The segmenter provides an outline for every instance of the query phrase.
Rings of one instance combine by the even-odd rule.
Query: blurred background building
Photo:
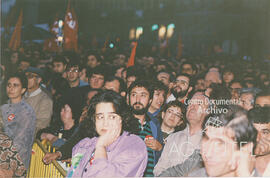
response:
[[[177,44],[180,38],[181,38],[185,55],[205,55],[209,46],[219,45],[225,53],[252,56],[262,56],[270,53],[270,0],[77,0],[72,2],[75,11],[78,19],[79,29],[78,37],[79,43],[87,45],[93,42],[94,37],[97,43],[103,44],[107,37],[114,42],[120,39],[124,41],[140,39],[142,43],[151,46],[156,43],[167,42],[172,46],[172,52],[176,51]],[[11,27],[15,25],[20,12],[21,7],[24,13],[23,20],[23,24],[43,24],[43,28],[48,30],[57,15],[60,19],[64,19],[68,2],[67,0],[2,0],[1,5],[2,17],[1,15],[2,30],[7,22]],[[5,38],[9,38],[8,34]]]

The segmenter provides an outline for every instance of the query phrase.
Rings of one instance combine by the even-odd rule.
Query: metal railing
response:
[[[51,164],[48,165],[44,164],[42,160],[45,154],[49,152],[55,152],[55,148],[51,146],[52,145],[48,142],[44,141],[42,143],[38,140],[35,140],[35,141],[32,148],[32,153],[31,160],[27,175],[27,178],[35,178],[39,177],[54,178],[62,178],[66,177],[66,172],[58,162],[54,160]]]

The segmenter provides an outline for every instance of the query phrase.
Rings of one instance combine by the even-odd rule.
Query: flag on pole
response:
[[[56,52],[60,50],[60,48],[57,44],[57,36],[59,32],[58,18],[56,15],[56,17],[53,24],[51,25],[50,32],[55,35],[53,36],[55,37],[45,40],[43,50],[45,51]]]
[[[63,30],[64,34],[64,49],[67,50],[73,50],[77,51],[78,49],[78,43],[77,45],[78,39],[78,22],[77,18],[75,14],[74,8],[72,8],[70,4],[70,0],[69,0],[64,22],[64,26]]]
[[[133,46],[130,57],[128,61],[127,66],[128,67],[134,66],[135,62],[135,58],[137,45],[138,43],[137,42],[133,42]]]
[[[109,37],[107,37],[104,43],[102,50],[102,52],[105,52],[108,45],[109,39]]]
[[[23,12],[21,9],[19,17],[14,29],[11,39],[8,46],[13,50],[17,50],[20,46],[21,40],[21,32],[23,17]]]
[[[179,33],[178,44],[177,50],[178,49],[176,58],[179,59],[181,58],[183,49],[182,39],[180,34]]]
[[[12,6],[8,14],[4,24],[4,33],[8,35],[9,36],[10,34],[11,22],[15,21],[15,16],[17,8],[18,9],[16,4],[13,6]]]

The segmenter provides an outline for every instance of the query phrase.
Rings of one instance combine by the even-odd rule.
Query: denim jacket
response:
[[[10,137],[13,141],[15,146],[18,150],[19,153],[26,168],[28,168],[30,160],[35,131],[36,119],[35,113],[32,107],[23,100],[22,100],[18,103],[12,104],[9,100],[8,104],[1,105],[2,117],[3,125],[4,129],[4,133]]]

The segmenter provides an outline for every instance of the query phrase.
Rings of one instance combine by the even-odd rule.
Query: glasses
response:
[[[72,73],[70,72],[78,73],[80,71],[78,69],[75,69],[71,70],[67,70],[67,72]]]
[[[169,109],[165,112],[168,113],[170,115],[172,115],[176,117],[177,118],[182,119],[183,118],[183,114],[175,113],[170,109]]]
[[[29,79],[36,77],[40,77],[38,75],[31,73],[27,73],[25,74],[28,79]]]
[[[188,85],[189,83],[187,81],[181,80],[177,80],[173,83],[184,85]]]
[[[115,113],[111,113],[107,115],[107,119],[113,121],[111,120],[115,120],[119,118],[120,116]],[[95,117],[96,121],[99,120],[97,121],[105,120],[106,116],[105,118],[105,114],[101,113],[100,114],[96,114]]]

